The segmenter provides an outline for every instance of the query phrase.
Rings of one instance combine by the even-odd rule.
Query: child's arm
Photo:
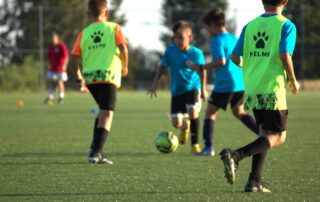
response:
[[[237,66],[242,67],[242,62],[241,57],[235,54],[232,54],[231,57],[231,59]]]
[[[165,71],[164,67],[160,64],[161,65],[158,65],[152,85],[147,92],[147,96],[149,93],[151,98],[154,96],[157,97],[156,91],[158,86],[159,81],[162,75]]]
[[[201,67],[198,65],[193,64],[191,63],[187,63],[187,64],[192,70],[200,72],[202,68],[204,70],[208,70],[212,69],[226,65],[226,60],[225,58],[221,58],[219,59],[218,59],[206,64]]]
[[[119,45],[118,47],[120,50],[120,58],[122,66],[122,76],[124,77],[128,75],[128,61],[129,57],[127,46],[122,44],[123,45]]]
[[[204,68],[201,72],[200,70],[201,74],[201,80],[202,86],[201,93],[201,97],[203,100],[207,100],[208,96],[206,84],[207,84],[207,72]]]
[[[80,87],[81,92],[87,92],[87,89],[85,85],[85,82],[81,73],[80,66],[81,61],[81,57],[76,55],[71,55],[71,65],[74,73],[76,77],[76,81],[80,83],[81,89]]]
[[[291,56],[288,52],[283,52],[285,53],[281,53],[280,57],[285,70],[289,78],[289,86],[293,94],[297,94],[299,92],[300,86],[300,85],[296,79],[295,75],[294,70],[293,64]]]
[[[204,65],[203,68],[206,70],[208,70],[223,66],[227,65],[226,64],[226,59],[224,58],[219,58],[221,59],[214,60],[211,62]]]

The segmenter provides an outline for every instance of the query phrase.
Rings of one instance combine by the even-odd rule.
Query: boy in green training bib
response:
[[[278,146],[284,143],[286,138],[286,123],[288,115],[286,100],[286,89],[287,77],[289,80],[289,86],[293,94],[298,93],[300,86],[295,77],[293,65],[291,55],[292,57],[296,39],[296,29],[295,25],[281,14],[284,7],[288,2],[288,0],[262,0],[266,12],[262,15],[248,23],[243,29],[239,40],[235,48],[231,57],[234,62],[240,66],[242,66],[243,72],[245,92],[245,109],[252,109],[259,128],[259,137],[251,143],[241,148],[234,150],[228,149],[224,149],[219,153],[224,164],[227,181],[232,185],[235,181],[235,174],[240,161],[245,158],[252,156],[252,169],[244,190],[246,192],[269,192],[271,191],[262,186],[262,170],[267,151],[271,148]],[[240,56],[242,56],[242,62]]]
[[[104,163],[111,164],[114,163],[103,156],[103,147],[111,128],[116,101],[116,89],[120,87],[121,83],[121,76],[126,76],[128,73],[128,56],[127,43],[121,31],[121,27],[115,23],[107,21],[108,15],[107,0],[89,0],[87,13],[92,23],[79,34],[72,51],[72,66],[75,73],[77,81],[80,82],[82,89],[87,87],[99,107],[99,112],[95,121],[93,138],[90,149],[88,160],[92,163]],[[81,72],[79,66],[82,61],[82,74]]]

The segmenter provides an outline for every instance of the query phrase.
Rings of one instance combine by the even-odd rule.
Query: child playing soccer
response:
[[[63,102],[65,95],[65,88],[64,81],[65,83],[68,79],[67,71],[67,67],[69,59],[69,53],[65,43],[61,41],[59,35],[55,32],[53,32],[51,36],[52,38],[52,43],[53,44],[48,47],[48,56],[49,64],[47,74],[47,81],[48,95],[45,100],[44,102],[47,104],[52,105],[53,103],[55,87],[56,87],[57,85],[59,94],[58,98],[58,102],[59,104],[63,103]]]
[[[226,177],[229,183],[233,184],[235,180],[235,173],[239,163],[243,159],[252,155],[252,168],[244,192],[271,192],[261,185],[261,175],[263,166],[267,151],[272,148],[280,145],[284,143],[286,138],[286,123],[288,115],[286,100],[286,88],[287,76],[289,80],[289,85],[293,94],[298,93],[300,86],[295,77],[293,65],[291,57],[294,49],[296,37],[296,29],[294,24],[284,17],[281,13],[288,0],[262,0],[266,13],[248,23],[244,28],[232,56],[232,60],[239,65],[241,64],[241,55],[243,58],[243,71],[245,86],[245,107],[253,109],[253,112],[259,126],[260,136],[253,142],[241,148],[235,150],[227,149],[223,149],[220,154],[222,160],[224,164]]]
[[[187,61],[191,61],[195,64],[202,65],[205,63],[204,56],[201,50],[190,44],[193,37],[191,25],[184,21],[179,21],[173,26],[174,40],[174,44],[167,47],[161,63],[157,69],[151,88],[148,90],[147,94],[150,94],[151,98],[156,95],[157,86],[160,79],[165,70],[170,70],[170,89],[172,97],[171,100],[171,117],[173,126],[180,129],[179,140],[181,144],[186,144],[190,130],[191,132],[191,150],[193,154],[200,153],[201,149],[198,143],[199,119],[199,113],[201,106],[201,101],[200,96],[205,100],[207,96],[206,87],[206,71],[201,71],[202,85],[198,73],[191,70],[186,64]],[[186,112],[188,115],[188,119],[183,119]],[[201,88],[201,94],[199,93]]]
[[[103,147],[110,131],[116,102],[116,88],[119,88],[121,83],[121,76],[126,76],[128,73],[128,56],[127,43],[118,24],[107,21],[108,15],[107,0],[89,0],[87,13],[92,23],[79,34],[72,51],[72,66],[78,80],[83,88],[86,85],[99,107],[99,111],[94,126],[94,132],[88,160],[92,163],[103,163],[112,164],[114,163],[103,156]],[[79,67],[79,66],[82,60],[82,74]]]
[[[215,69],[216,77],[214,87],[208,102],[203,128],[203,135],[205,146],[200,154],[201,155],[205,155],[214,156],[214,128],[219,108],[226,110],[229,103],[230,104],[233,115],[255,133],[258,134],[258,128],[253,117],[244,110],[243,98],[244,94],[244,87],[242,74],[242,70],[232,62],[230,56],[237,42],[237,38],[228,32],[225,25],[225,14],[219,9],[213,9],[206,14],[203,19],[203,22],[207,30],[212,37],[210,44],[211,44],[211,50],[213,58],[212,62],[203,65],[202,69]],[[202,68],[197,65],[190,65],[192,69],[199,71]]]

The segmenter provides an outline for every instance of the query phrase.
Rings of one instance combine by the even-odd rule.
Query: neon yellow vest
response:
[[[91,24],[83,30],[82,35],[82,39],[80,45],[82,51],[82,55],[83,75],[85,80],[87,84],[94,83],[109,83],[113,84],[117,87],[120,87],[121,83],[121,61],[119,57],[120,53],[119,49],[116,45],[115,37],[115,33],[117,24],[110,22],[105,21]]]
[[[286,74],[280,58],[280,44],[282,27],[287,19],[281,15],[276,15],[271,17],[259,17],[250,22],[247,27],[245,33],[243,59],[243,72],[245,88],[245,109],[271,110],[283,110],[287,109],[286,98]]]

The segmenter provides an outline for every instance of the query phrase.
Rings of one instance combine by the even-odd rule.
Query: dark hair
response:
[[[224,12],[220,9],[214,9],[210,11],[203,17],[202,22],[207,25],[214,24],[220,27],[225,26],[225,16]]]
[[[56,31],[52,31],[51,34],[51,36],[55,36],[59,37],[59,35]]]
[[[88,12],[94,17],[99,17],[99,16],[103,11],[106,7],[107,9],[107,0],[89,0],[88,3]]]
[[[284,0],[262,0],[263,4],[266,4],[274,6],[278,6],[284,3],[286,1]]]
[[[192,33],[192,29],[190,24],[186,21],[179,21],[173,25],[172,30],[174,33],[178,33],[176,32],[181,31],[190,30]]]

